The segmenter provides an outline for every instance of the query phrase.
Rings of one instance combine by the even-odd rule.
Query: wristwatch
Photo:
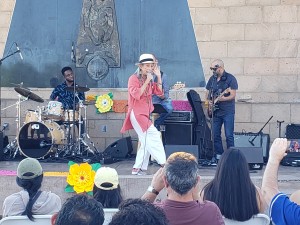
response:
[[[147,190],[148,192],[153,193],[157,195],[160,193],[154,188],[155,187],[149,186]]]

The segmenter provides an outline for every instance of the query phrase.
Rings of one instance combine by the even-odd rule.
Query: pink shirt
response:
[[[121,130],[122,134],[128,130],[133,129],[130,119],[130,114],[132,110],[134,110],[134,114],[144,133],[152,124],[149,118],[150,114],[154,108],[152,102],[152,94],[161,95],[164,93],[158,89],[157,83],[153,82],[150,82],[141,96],[141,88],[144,82],[138,79],[138,74],[134,74],[129,77],[128,83],[128,111],[124,122]]]

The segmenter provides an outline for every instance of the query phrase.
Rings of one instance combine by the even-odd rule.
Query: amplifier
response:
[[[164,121],[164,122],[173,123],[171,122],[178,123],[189,123],[194,122],[194,116],[192,111],[173,111],[172,114],[167,117]]]
[[[234,135],[234,146],[237,147],[262,147],[263,151],[263,156],[264,162],[267,162],[269,157],[270,139],[270,138],[269,134],[260,133],[260,134],[255,133],[235,132]],[[251,142],[252,140],[255,136],[257,136],[256,137],[253,142]]]

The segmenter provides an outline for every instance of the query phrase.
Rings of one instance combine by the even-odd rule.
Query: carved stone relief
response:
[[[86,67],[89,76],[95,80],[103,80],[108,75],[109,67],[120,67],[120,47],[117,26],[117,22],[114,3],[114,0],[83,0],[83,5],[79,33],[77,41],[76,53],[77,57],[76,64],[77,67]]]

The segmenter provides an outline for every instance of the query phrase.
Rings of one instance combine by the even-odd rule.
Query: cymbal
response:
[[[31,100],[42,103],[45,101],[40,97],[32,92],[31,91],[31,90],[25,88],[19,87],[15,87],[14,90],[21,95]]]
[[[86,87],[76,86],[75,89],[76,92],[86,92],[90,90],[90,89]],[[74,91],[74,87],[72,86],[70,87],[66,87],[67,92],[68,91],[72,91],[70,92]]]

